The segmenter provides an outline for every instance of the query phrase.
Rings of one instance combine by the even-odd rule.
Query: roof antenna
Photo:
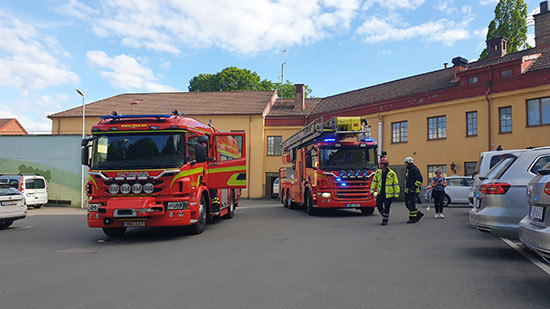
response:
[[[178,112],[175,108],[174,111],[173,109],[171,114],[174,116],[178,116]]]
[[[285,55],[287,51],[287,48],[285,48],[282,53],[282,63],[281,68],[280,85],[280,97],[282,101],[284,95],[283,94],[284,75],[284,68],[287,63],[286,63],[285,59]]]

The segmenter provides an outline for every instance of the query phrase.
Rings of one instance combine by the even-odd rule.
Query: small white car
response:
[[[273,189],[272,193],[274,197],[278,197],[279,195],[279,178],[276,178],[273,184]]]
[[[7,184],[19,190],[25,197],[25,202],[27,206],[31,206],[35,208],[39,208],[47,204],[48,200],[48,196],[46,179],[42,176],[38,175],[18,174],[0,174],[0,183]]]
[[[445,189],[445,196],[443,204],[446,208],[450,203],[461,204],[467,204],[470,194],[470,189],[474,180],[471,176],[464,176],[452,175],[446,178],[447,182],[447,186]],[[426,195],[425,197],[426,201],[434,201],[431,197],[431,186],[426,187]]]
[[[0,229],[5,229],[12,225],[15,220],[24,219],[27,215],[27,207],[25,204],[25,197],[16,189],[8,185],[4,184],[0,184]]]

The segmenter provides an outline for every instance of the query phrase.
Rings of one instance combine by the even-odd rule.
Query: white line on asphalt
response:
[[[532,256],[521,247],[516,244],[508,239],[504,238],[500,238],[502,240],[515,250],[531,261],[533,263],[549,275],[550,275],[550,267]]]

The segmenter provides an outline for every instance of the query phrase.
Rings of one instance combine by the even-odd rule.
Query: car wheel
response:
[[[375,207],[364,207],[360,208],[362,215],[372,215],[374,213]]]
[[[121,237],[125,232],[127,228],[126,227],[114,228],[105,227],[104,226],[103,231],[106,235],[114,238],[119,237]]]
[[[36,204],[38,205],[33,205],[34,208],[37,209],[41,208],[43,205],[41,204]]]
[[[198,219],[196,223],[190,227],[190,232],[193,234],[199,234],[203,232],[205,228],[207,219],[207,211],[206,206],[207,208],[206,200],[204,195],[202,195],[199,207],[199,214]]]
[[[5,221],[0,221],[0,229],[5,229],[12,225],[14,221],[12,220],[7,220]]]
[[[451,202],[450,197],[447,195],[445,195],[443,201],[443,207],[447,207]]]

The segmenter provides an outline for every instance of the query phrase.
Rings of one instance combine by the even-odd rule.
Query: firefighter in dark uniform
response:
[[[398,178],[395,172],[388,167],[389,163],[388,158],[380,158],[380,169],[378,169],[373,177],[370,190],[371,196],[375,197],[377,207],[383,219],[381,225],[388,225],[390,209],[393,198],[397,198],[399,196],[400,188],[398,182]]]
[[[406,223],[415,223],[419,221],[424,214],[417,209],[415,205],[418,193],[419,194],[421,185],[423,181],[423,178],[420,171],[414,164],[414,159],[411,157],[406,157],[404,161],[406,166],[404,187],[405,197],[405,204],[409,212],[409,219]]]

